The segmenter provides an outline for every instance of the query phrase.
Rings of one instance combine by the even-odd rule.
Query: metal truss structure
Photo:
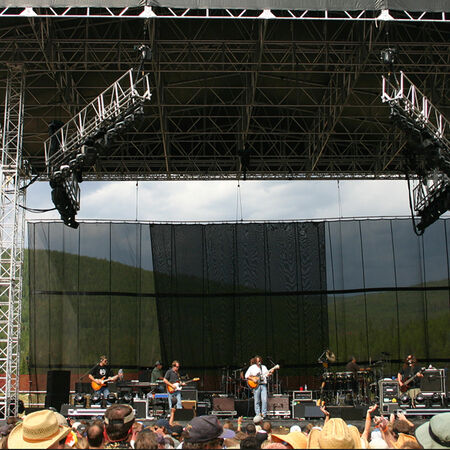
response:
[[[73,18],[139,19],[148,18],[181,19],[266,19],[289,20],[326,20],[349,21],[390,21],[413,22],[450,22],[450,14],[446,12],[381,10],[382,11],[360,10],[327,11],[287,9],[278,10],[274,9],[255,10],[251,9],[203,8],[205,9],[158,7],[145,6],[137,7],[80,7],[76,6],[66,7],[6,7],[0,8],[0,17]]]
[[[248,156],[247,179],[375,179],[404,177],[405,163],[401,133],[393,128],[388,113],[379,96],[381,75],[386,71],[380,61],[380,52],[387,47],[397,48],[397,66],[406,71],[444,116],[449,117],[450,103],[448,80],[450,30],[448,26],[450,13],[394,11],[341,11],[203,10],[144,7],[137,8],[0,8],[0,99],[5,109],[3,153],[2,178],[2,214],[11,222],[2,221],[2,288],[0,322],[0,413],[5,412],[17,388],[23,224],[18,207],[21,195],[19,168],[22,154],[43,179],[49,179],[43,145],[48,136],[48,124],[55,120],[66,123],[138,61],[141,44],[151,46],[153,59],[143,64],[153,93],[152,102],[144,107],[144,119],[104,149],[83,178],[97,180],[235,179],[241,177],[241,155],[244,148]],[[21,72],[12,70],[11,63],[27,68],[27,82],[25,87]]]
[[[10,413],[16,414],[18,405],[19,372],[20,354],[19,347],[21,324],[23,244],[24,240],[25,221],[24,212],[19,206],[24,204],[25,191],[22,185],[22,144],[24,107],[25,77],[23,66],[9,64],[7,68],[8,72],[6,88],[3,132],[2,137],[2,157],[0,169],[1,189],[0,234],[0,409],[0,417],[8,417]]]
[[[24,154],[34,168],[46,176],[43,142],[47,139],[47,124],[53,120],[68,121],[121,75],[135,65],[140,55],[137,49],[143,42],[152,48],[153,60],[144,64],[153,92],[152,102],[145,107],[144,120],[101,154],[94,167],[83,175],[85,179],[117,180],[146,179],[235,179],[240,176],[239,153],[244,147],[250,156],[247,179],[397,178],[404,176],[402,149],[404,144],[389,120],[388,113],[379,96],[381,76],[386,70],[380,62],[380,51],[387,46],[397,48],[397,63],[428,96],[445,116],[449,116],[448,68],[450,61],[448,46],[450,39],[448,26],[442,23],[341,21],[209,20],[136,19],[132,20],[25,18],[0,19],[0,60],[26,64],[29,80],[26,90]],[[6,75],[0,64],[0,87]]]
[[[409,142],[405,152],[410,154],[409,171],[418,177],[413,192],[413,198],[414,210],[422,219],[416,227],[421,231],[436,220],[450,208],[450,141],[446,135],[450,130],[450,123],[402,71],[399,75],[390,74],[388,78],[383,77],[381,100],[389,105],[391,118],[398,127],[406,132],[408,136],[405,140]]]

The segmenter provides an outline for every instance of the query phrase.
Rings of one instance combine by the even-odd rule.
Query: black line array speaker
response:
[[[60,370],[52,370],[47,372],[47,394],[45,400],[45,408],[54,407],[58,412],[63,404],[69,403],[70,383],[70,371]]]

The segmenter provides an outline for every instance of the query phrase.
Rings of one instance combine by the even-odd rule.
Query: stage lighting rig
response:
[[[407,141],[404,149],[407,177],[412,174],[416,185],[413,190],[412,208],[421,221],[414,225],[420,234],[450,208],[450,143],[446,135],[450,129],[450,123],[408,78],[404,73],[400,72],[399,77],[393,76],[383,77],[382,90],[382,101],[390,106],[390,118],[396,126],[405,132]],[[390,64],[390,48],[382,52],[382,61]]]
[[[47,174],[52,190],[52,199],[65,224],[76,228],[78,225],[74,218],[80,208],[80,190],[78,184],[83,181],[83,170],[94,164],[100,154],[107,152],[116,141],[119,135],[123,133],[144,115],[143,103],[151,99],[149,75],[130,69],[64,125],[61,121],[53,121],[49,126],[50,137],[44,143]],[[149,51],[147,47],[141,50],[142,54]]]

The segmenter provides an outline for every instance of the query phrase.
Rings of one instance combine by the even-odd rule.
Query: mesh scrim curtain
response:
[[[259,224],[151,225],[151,230],[162,356],[165,360],[182,359],[184,366],[208,368],[243,365],[255,354],[268,355],[285,366],[296,367],[314,362],[328,343],[328,331],[324,231],[324,223],[267,223]]]
[[[29,223],[30,273],[30,367],[43,371],[54,368],[77,369],[81,371],[94,365],[101,354],[107,354],[114,367],[133,368],[151,366],[160,355],[158,330],[154,292],[153,269],[150,235],[148,225],[108,223],[81,223],[77,230],[66,227],[61,223]]]

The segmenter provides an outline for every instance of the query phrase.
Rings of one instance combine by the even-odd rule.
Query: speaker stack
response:
[[[45,408],[53,407],[59,412],[62,404],[69,404],[70,384],[70,371],[60,370],[52,370],[47,372],[47,392],[45,400]]]

